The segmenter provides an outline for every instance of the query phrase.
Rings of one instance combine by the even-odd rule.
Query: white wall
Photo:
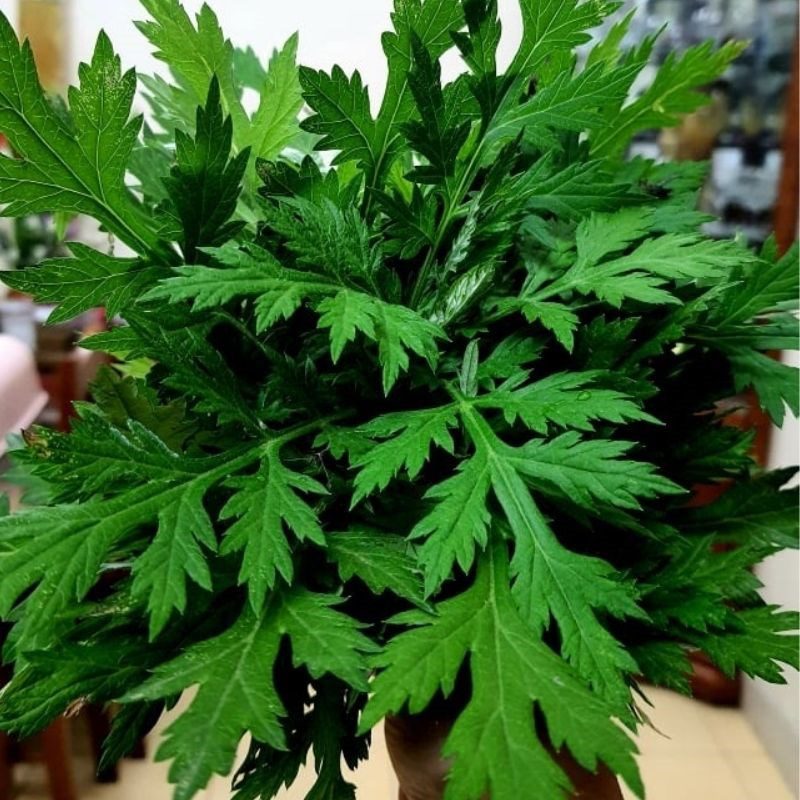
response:
[[[800,751],[800,676],[792,670],[786,670],[787,684],[777,686],[758,681],[746,683],[744,695],[744,705],[747,715],[765,746],[778,765],[787,782],[794,790],[797,796],[800,773],[798,758]],[[797,551],[779,553],[759,567],[757,573],[764,584],[764,597],[769,602],[793,609],[800,607],[800,556]],[[788,417],[782,430],[773,430],[769,460],[770,467],[797,465],[800,461],[800,426],[796,418]],[[800,358],[796,352],[788,355],[786,362],[800,367]]]
[[[390,28],[391,0],[211,0],[210,4],[214,9],[227,36],[238,46],[251,46],[265,59],[294,32],[300,31],[299,63],[328,70],[336,62],[348,72],[358,68],[369,88],[374,106],[379,102],[386,75],[385,59],[380,45],[380,34]],[[102,27],[110,36],[126,67],[134,66],[144,73],[164,70],[152,56],[150,45],[134,26],[133,21],[147,17],[137,0],[63,0],[69,4],[72,35],[71,57],[74,76],[78,63],[90,57],[98,31]],[[521,19],[517,0],[498,0],[504,25],[504,35],[500,50],[500,63],[508,63],[521,37]],[[184,6],[191,15],[200,9],[203,0],[184,0]],[[17,0],[0,0],[0,9],[15,6]],[[445,60],[445,74],[453,68],[452,58],[449,67]]]
[[[2,11],[4,15],[10,19],[12,25],[16,25],[17,19],[17,5],[16,0],[0,0],[0,11]]]

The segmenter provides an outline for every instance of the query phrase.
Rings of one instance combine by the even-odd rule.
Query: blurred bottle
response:
[[[63,91],[68,81],[67,74],[69,38],[67,0],[19,0],[19,37],[30,41],[37,65],[40,81],[48,92],[59,93]]]
[[[729,121],[729,112],[727,92],[721,82],[707,90],[711,101],[694,112],[685,116],[679,126],[664,129],[660,134],[659,143],[663,155],[669,160],[707,160],[711,155],[715,143]]]
[[[711,161],[711,175],[708,190],[705,196],[705,208],[718,217],[706,226],[706,233],[716,237],[727,237],[740,233],[753,244],[760,244],[770,232],[782,160],[779,137],[776,131],[767,125],[759,102],[755,98],[745,97],[732,117],[730,127],[721,134],[715,146]]]

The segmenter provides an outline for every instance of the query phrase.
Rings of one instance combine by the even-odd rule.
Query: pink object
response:
[[[0,334],[0,456],[7,450],[6,436],[11,433],[18,433],[31,425],[42,411],[48,400],[47,394],[42,388],[33,355],[25,344],[10,336]]]

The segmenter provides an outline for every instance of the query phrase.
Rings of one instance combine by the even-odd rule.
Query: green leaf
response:
[[[259,91],[264,82],[267,73],[259,56],[249,44],[246,48],[234,47],[233,54],[233,69],[243,87]],[[273,57],[280,52],[276,48],[273,52]]]
[[[197,107],[194,138],[179,130],[175,132],[176,149],[175,162],[169,177],[164,180],[172,207],[182,229],[181,247],[185,261],[191,262],[198,256],[198,249],[220,245],[232,238],[241,230],[244,223],[232,220],[240,193],[241,183],[247,164],[249,151],[245,150],[231,160],[232,127],[231,118],[223,115],[218,81],[215,77],[211,82],[205,106]]]
[[[605,17],[615,10],[617,4],[602,2],[581,2],[577,0],[521,0],[523,31],[522,41],[509,69],[509,73],[526,79],[535,76],[544,61],[590,41],[591,37],[589,30],[601,24]]]
[[[129,119],[136,86],[134,71],[122,74],[120,62],[105,34],[100,35],[90,64],[82,64],[79,69],[80,85],[69,90],[70,115],[66,118],[46,97],[39,83],[30,43],[20,44],[8,20],[0,13],[0,126],[19,158],[0,157],[0,200],[8,217],[55,211],[88,214],[140,254],[171,260],[171,248],[159,241],[157,228],[125,185],[125,171],[141,125],[141,118]]]
[[[158,279],[158,270],[144,262],[134,258],[117,258],[105,254],[77,242],[69,243],[73,258],[48,259],[37,266],[22,270],[3,273],[3,281],[13,289],[33,295],[38,302],[59,304],[47,320],[52,324],[68,321],[91,309],[103,307],[109,316],[114,316],[134,302]]]
[[[357,330],[378,344],[380,361],[382,368],[384,393],[388,394],[402,372],[409,368],[408,349],[426,359],[430,365],[436,362],[438,354],[437,339],[445,337],[439,326],[426,320],[414,311],[404,306],[384,302],[364,293],[360,295],[344,288],[335,297],[323,299],[316,308],[321,312],[318,327],[330,329],[332,359],[336,362],[340,356],[346,343],[353,340]]]
[[[479,452],[459,465],[459,471],[451,477],[429,489],[425,496],[427,500],[436,501],[430,511],[415,525],[409,536],[413,539],[425,539],[418,552],[419,561],[425,572],[425,594],[431,596],[451,574],[455,562],[467,573],[474,563],[476,547],[485,548],[488,540],[488,533],[491,515],[486,505],[490,484],[489,466],[485,455]]]
[[[489,394],[479,396],[474,403],[481,408],[494,408],[502,411],[506,420],[512,424],[518,417],[529,429],[546,435],[551,424],[591,432],[598,421],[622,424],[634,421],[657,422],[654,418],[645,412],[633,401],[618,391],[592,387],[600,374],[592,372],[559,372],[529,383],[521,388],[509,389],[500,388]]]
[[[330,328],[330,350],[333,363],[338,363],[346,345],[355,340],[358,331],[374,341],[376,336],[374,320],[372,315],[373,305],[369,297],[362,293],[346,290],[342,290],[333,297],[324,299],[317,308],[321,312],[319,328]]]
[[[181,458],[152,432],[134,420],[128,420],[121,429],[115,426],[94,406],[84,404],[77,407],[78,415],[69,436],[42,428],[35,448],[26,457],[35,473],[47,479],[59,481],[63,494],[69,499],[107,493],[141,484],[148,480],[167,480],[192,477],[205,469],[207,461]]]
[[[189,541],[190,534],[211,547],[210,529],[201,504],[202,492],[253,460],[253,454],[247,452],[216,459],[198,460],[194,470],[174,457],[172,472],[167,471],[166,462],[161,462],[161,474],[150,480],[137,457],[139,450],[128,451],[126,470],[139,469],[141,478],[108,500],[95,497],[78,504],[65,504],[28,510],[0,520],[0,615],[6,617],[23,595],[22,616],[16,630],[16,645],[21,651],[47,645],[60,622],[60,617],[72,604],[83,600],[99,579],[102,565],[112,547],[130,534],[159,519],[161,538],[149,545],[174,557],[182,549],[189,548],[193,560],[188,564],[164,564],[158,575],[138,580],[138,588],[151,590],[151,631],[159,631],[172,606],[184,604],[184,570],[201,583],[206,577],[196,543]],[[151,567],[153,555],[143,554]]]
[[[110,367],[101,367],[90,387],[91,395],[106,419],[118,428],[126,428],[129,420],[138,422],[155,435],[171,450],[180,450],[186,439],[194,430],[194,422],[186,419],[185,403],[178,401],[161,403],[156,392],[143,381],[132,377],[125,377],[120,375]]]
[[[285,238],[285,245],[296,257],[295,267],[330,276],[343,286],[348,285],[354,288],[371,290],[376,294],[381,294],[377,282],[384,270],[381,249],[373,245],[370,230],[355,208],[341,209],[326,197],[317,203],[301,198],[284,199],[268,217],[268,226]]]
[[[155,700],[173,695],[195,684],[201,686],[190,707],[167,729],[165,742],[158,749],[157,758],[164,760],[171,759],[170,780],[176,785],[175,796],[177,800],[188,800],[204,787],[214,773],[227,774],[231,769],[239,739],[249,730],[262,741],[281,748],[284,740],[279,718],[286,712],[272,681],[270,668],[277,656],[283,631],[267,628],[266,621],[275,622],[275,613],[256,616],[248,610],[229,630],[217,637],[194,645],[171,662],[157,670],[153,676],[124,699],[128,701]]]
[[[453,46],[452,33],[462,27],[464,18],[461,3],[457,0],[395,0],[392,15],[393,30],[382,35],[382,46],[387,59],[388,73],[385,92],[375,123],[375,155],[367,179],[367,189],[380,188],[401,147],[402,139],[402,124],[412,117],[414,110],[414,103],[409,84],[409,75],[413,61],[412,36],[416,33],[422,46],[429,54],[431,59],[436,60]]]
[[[748,480],[739,480],[711,504],[689,510],[681,517],[680,529],[691,534],[715,534],[719,539],[742,544],[758,544],[769,547],[798,547],[798,488],[782,489],[793,477],[796,470],[791,468],[771,472],[759,477]]]
[[[293,140],[298,129],[296,116],[302,104],[295,62],[298,37],[291,36],[282,49],[274,53],[266,73],[259,67],[254,69],[252,58],[245,62],[246,70],[240,71],[243,59],[224,36],[215,13],[204,3],[193,22],[178,0],[141,0],[152,19],[136,23],[139,29],[156,49],[154,56],[168,65],[177,87],[166,87],[166,107],[176,97],[186,97],[193,107],[204,105],[212,78],[219,82],[221,107],[225,115],[231,118],[233,147],[239,154],[249,148],[253,157],[274,158]],[[241,89],[246,84],[260,93],[259,107],[250,119],[241,101]]]
[[[552,213],[572,219],[581,218],[589,211],[609,211],[617,209],[623,202],[636,195],[630,184],[611,174],[603,161],[574,162],[558,170],[554,169],[552,159],[543,156],[530,171],[530,179],[526,181],[527,193],[527,206],[529,210]]]
[[[691,430],[674,443],[672,451],[673,455],[687,481],[706,480],[710,477],[719,478],[728,476],[740,478],[744,477],[753,465],[753,449],[754,431],[743,431],[728,425],[720,424],[713,426],[702,424]]]
[[[279,573],[288,584],[292,585],[294,570],[291,549],[284,530],[284,525],[294,533],[298,540],[324,545],[325,537],[314,510],[299,496],[298,491],[313,494],[325,494],[326,490],[319,482],[307,475],[290,470],[281,462],[279,444],[270,444],[267,449],[258,472],[251,476],[230,479],[226,485],[238,489],[219,514],[222,520],[236,518],[224,537],[221,549],[222,554],[244,551],[238,582],[247,586],[251,605],[256,612],[262,607],[268,591],[274,587]]]
[[[490,287],[495,274],[495,266],[491,262],[478,264],[462,274],[450,285],[446,288],[443,295],[430,315],[430,319],[438,324],[449,326],[473,306],[486,292]]]
[[[29,510],[0,520],[0,613],[6,618],[22,594],[33,589],[24,601],[22,618],[16,629],[16,646],[20,652],[48,645],[63,613],[72,603],[83,600],[98,579],[101,566],[113,544],[143,524],[154,521],[163,506],[176,498],[181,489],[158,482],[151,482],[106,501],[94,500],[75,505]],[[58,569],[51,568],[54,563],[59,565]]]
[[[410,144],[428,162],[414,167],[408,177],[415,182],[429,184],[442,183],[454,175],[458,155],[469,134],[470,122],[463,119],[464,98],[456,92],[444,93],[441,86],[441,67],[428,51],[417,34],[412,32],[411,41],[413,58],[408,81],[420,118],[404,123],[403,130]]]
[[[557,146],[557,140],[550,131],[582,131],[589,127],[600,118],[600,112],[609,105],[622,101],[634,76],[634,68],[629,66],[616,69],[609,73],[601,65],[588,68],[573,78],[568,71],[561,73],[552,83],[537,91],[533,98],[519,105],[508,107],[495,116],[484,141],[487,145],[497,145],[513,139],[521,134],[528,140],[538,145]]]
[[[488,792],[494,797],[514,797],[522,785],[535,795],[548,798],[567,797],[569,782],[535,732],[531,704],[542,711],[551,743],[556,750],[566,745],[577,761],[590,770],[595,770],[599,759],[610,765],[635,790],[641,792],[641,781],[632,755],[636,748],[625,733],[610,719],[611,709],[585,686],[561,660],[536,638],[516,611],[508,587],[508,570],[505,552],[496,547],[482,558],[474,584],[465,592],[440,604],[436,615],[418,615],[415,629],[397,635],[376,660],[382,669],[372,686],[374,693],[363,715],[362,729],[370,727],[386,714],[399,712],[406,704],[412,714],[425,708],[438,690],[449,696],[463,662],[469,657],[472,695],[444,744],[443,755],[453,760],[445,788],[444,799],[477,800]]]
[[[722,327],[737,323],[748,321],[777,309],[796,308],[800,294],[800,272],[797,268],[798,254],[798,246],[796,242],[781,258],[772,260],[758,260],[751,268],[742,281],[733,282],[710,316],[715,326]]]
[[[292,34],[281,49],[274,51],[265,74],[256,73],[250,87],[260,92],[259,106],[252,118],[249,130],[243,141],[243,147],[249,147],[254,157],[270,160],[278,157],[284,149],[294,141],[299,131],[297,117],[303,104],[296,60],[298,41],[297,34]],[[244,76],[236,67],[236,51],[234,57],[234,74],[242,81]]]
[[[129,325],[118,325],[105,331],[91,335],[81,339],[81,348],[92,351],[107,353],[121,359],[135,358],[141,355],[143,341]]]
[[[177,498],[161,510],[158,516],[158,530],[152,542],[134,564],[132,594],[145,600],[150,617],[150,639],[155,639],[166,625],[174,611],[184,615],[187,605],[187,578],[191,578],[200,587],[208,591],[212,590],[212,580],[206,556],[201,545],[212,553],[216,551],[217,544],[212,522],[203,505],[203,497],[214,481],[202,476],[187,483]]]
[[[379,349],[379,358],[383,368],[383,387],[386,395],[395,383],[401,371],[406,371],[409,366],[408,349],[422,357],[431,365],[435,365],[438,355],[437,339],[446,338],[439,326],[422,318],[417,312],[404,306],[386,303],[376,303],[374,313],[376,339]]]
[[[523,368],[534,362],[540,357],[543,346],[541,342],[523,333],[514,333],[500,341],[493,351],[480,364],[478,370],[478,381],[484,381],[494,379],[515,377],[523,373]]]
[[[305,67],[300,68],[300,80],[305,100],[315,113],[303,121],[302,129],[322,137],[317,144],[318,149],[339,151],[334,159],[334,164],[353,160],[366,167],[372,167],[376,160],[376,134],[375,123],[371,115],[368,91],[357,70],[349,79],[340,67],[334,66],[331,75]]]
[[[725,601],[748,605],[758,601],[757,591],[761,583],[752,574],[752,566],[774,551],[774,547],[764,545],[757,541],[719,552],[719,546],[724,541],[710,535],[702,535],[675,541],[670,546],[669,561],[648,576],[647,585],[643,584],[643,603],[653,624],[665,633],[670,633],[677,623],[687,628],[705,633],[711,628],[726,627],[731,621],[730,610]]]
[[[635,16],[635,10],[631,10],[627,15],[613,25],[603,38],[598,41],[591,50],[587,58],[587,67],[596,64],[603,64],[611,68],[619,62],[621,54],[621,46],[628,34],[632,22]]]
[[[215,13],[206,3],[196,16],[196,26],[178,0],[141,0],[142,5],[153,19],[135,23],[137,27],[155,48],[154,56],[168,66],[179,87],[189,94],[195,107],[204,105],[213,77],[219,81],[220,99],[224,113],[232,119],[233,136],[237,151],[246,146],[244,140],[249,128],[249,121],[241,103],[233,71],[233,46],[224,36]]]
[[[716,50],[714,42],[710,40],[680,53],[670,52],[661,66],[653,82],[638,98],[621,108],[612,107],[606,115],[602,125],[597,127],[591,137],[593,155],[613,157],[622,154],[636,133],[645,130],[669,127],[678,124],[682,115],[694,111],[708,101],[708,96],[700,90],[723,74],[731,62],[741,54],[747,45],[743,42],[729,41]]]
[[[518,470],[537,485],[548,488],[590,510],[599,503],[631,509],[641,508],[640,500],[666,495],[682,494],[684,490],[666,478],[656,474],[653,465],[624,457],[634,443],[618,440],[582,440],[579,433],[569,432],[550,440],[532,439],[509,456]]]
[[[592,227],[602,223],[591,218],[579,226],[577,240],[579,245],[577,261],[562,276],[534,294],[533,299],[540,301],[569,290],[576,290],[583,294],[592,294],[618,309],[628,299],[650,304],[680,303],[668,287],[671,282],[691,280],[708,281],[721,278],[734,267],[752,260],[752,255],[736,242],[707,240],[693,234],[669,234],[644,240],[632,253],[598,263],[596,253],[605,255],[606,245],[597,243],[591,232]],[[605,217],[604,237],[609,236],[609,245],[616,249],[623,246],[624,237],[640,234],[631,225],[631,213]]]
[[[648,236],[653,227],[653,209],[649,207],[634,207],[618,211],[612,215],[595,213],[580,222],[576,230],[575,239],[579,258],[586,263],[596,264],[608,255],[614,254],[626,249],[633,243]]]
[[[725,674],[732,677],[740,670],[752,678],[759,678],[771,683],[784,684],[786,680],[777,662],[781,662],[798,670],[798,635],[786,635],[796,631],[800,626],[797,612],[779,611],[775,606],[762,606],[736,612],[737,627],[727,632],[695,637],[695,642]]]
[[[154,160],[154,145],[158,147],[159,162],[166,159],[167,169],[157,175],[159,179],[168,173],[172,160],[169,147],[172,143],[169,135],[161,132],[180,130],[191,134],[195,122],[196,110],[204,103],[205,95],[196,99],[190,89],[181,87],[174,79],[168,81],[159,75],[141,75],[137,76],[143,88],[142,94],[150,109],[150,114],[157,130],[151,129],[148,136],[148,126],[145,122],[145,136],[134,152],[137,162],[137,167],[141,167],[143,160]],[[149,165],[148,171],[153,168]]]
[[[468,397],[474,397],[477,393],[478,388],[477,383],[477,377],[479,366],[479,353],[478,342],[472,339],[466,347],[461,367],[459,371],[459,386],[462,393]]]
[[[551,331],[557,340],[568,352],[572,352],[574,345],[574,332],[580,322],[576,313],[568,307],[560,303],[544,301],[528,301],[523,298],[520,302],[521,311],[529,322],[539,322],[542,326]]]
[[[496,108],[500,86],[500,82],[497,75],[497,51],[501,38],[501,25],[498,15],[497,0],[465,0],[463,7],[468,32],[453,32],[452,37],[471,73],[468,82],[471,90],[478,102],[485,120],[490,119]]]
[[[197,311],[218,308],[235,299],[249,296],[254,297],[259,331],[269,328],[282,318],[289,318],[305,299],[336,293],[338,286],[325,276],[285,268],[267,251],[253,245],[244,250],[231,245],[208,252],[222,267],[189,266],[176,268],[173,272],[174,277],[164,279],[146,295],[146,299],[176,302],[192,299],[192,308]]]
[[[257,171],[263,183],[260,193],[269,199],[286,198],[302,198],[318,206],[324,205],[325,199],[333,202],[337,208],[347,208],[358,188],[357,182],[352,181],[348,183],[343,175],[341,181],[338,171],[334,170],[323,171],[313,157],[306,155],[297,166],[285,161],[257,161]]]
[[[409,368],[408,349],[434,364],[438,351],[436,340],[444,336],[440,328],[406,307],[385,302],[373,296],[344,289],[327,276],[285,268],[266,250],[252,246],[246,250],[231,247],[212,250],[214,258],[229,265],[222,268],[193,266],[175,268],[175,277],[165,279],[146,295],[147,299],[177,302],[191,299],[194,310],[216,308],[238,297],[254,297],[258,331],[268,329],[281,318],[290,318],[305,299],[322,299],[316,308],[320,312],[319,327],[331,329],[331,352],[334,359],[339,357],[345,345],[359,330],[378,344],[380,362],[383,367],[383,387],[387,394],[401,373]]]
[[[153,703],[134,703],[123,707],[113,716],[110,733],[103,742],[101,758],[97,768],[99,774],[112,770],[125,758],[129,757],[141,744],[144,739],[153,729],[164,711],[164,704],[160,702]]]
[[[692,670],[692,665],[685,649],[678,644],[668,641],[654,641],[632,647],[631,653],[645,678],[654,685],[671,689],[687,696],[691,696],[692,692],[690,681]]]
[[[325,679],[318,686],[314,704],[314,712],[311,719],[310,728],[317,779],[307,795],[305,800],[356,800],[356,787],[346,781],[342,773],[343,751],[347,743],[347,733],[346,727],[349,722],[346,705],[349,699],[341,693],[331,679]]]
[[[3,730],[26,738],[40,731],[68,710],[78,696],[86,703],[103,704],[119,696],[141,680],[156,659],[156,651],[142,647],[142,643],[114,635],[106,637],[102,643],[63,645],[53,651],[42,651],[28,654],[26,661],[4,688],[0,720]]]
[[[451,405],[438,408],[388,414],[377,418],[360,428],[362,434],[385,440],[354,459],[352,464],[360,470],[354,480],[353,506],[377,489],[383,490],[402,468],[410,479],[414,479],[428,460],[431,446],[436,445],[448,452],[453,453],[454,443],[449,429],[455,424],[458,411]]]
[[[488,462],[492,488],[510,526],[516,544],[512,567],[514,598],[523,616],[534,631],[541,634],[553,616],[561,632],[561,648],[563,656],[594,689],[612,705],[617,715],[626,717],[630,696],[626,674],[635,672],[636,666],[631,657],[601,622],[600,614],[615,617],[641,617],[642,613],[631,585],[618,575],[610,564],[600,559],[576,554],[563,547],[535,502],[519,471],[528,465],[527,455],[517,462],[510,458],[505,445],[497,439],[484,420],[473,411],[464,421],[478,451],[483,451]]]
[[[325,677],[312,682],[313,695],[301,710],[297,709],[290,719],[289,750],[281,751],[258,742],[252,742],[248,755],[234,780],[235,800],[254,800],[275,795],[284,786],[289,787],[294,783],[301,767],[308,761],[309,749],[313,748],[313,755],[317,779],[306,798],[333,800],[354,800],[354,788],[343,779],[342,772],[343,762],[353,769],[358,761],[366,757],[366,737],[356,735],[355,727],[362,705],[348,688],[335,678]]]
[[[235,421],[249,430],[262,430],[252,405],[244,395],[245,387],[241,379],[236,376],[218,350],[207,341],[208,324],[189,326],[185,323],[176,327],[164,326],[152,315],[132,310],[126,316],[134,337],[123,328],[113,332],[117,336],[110,336],[112,345],[126,349],[131,346],[136,356],[155,359],[167,372],[163,385],[179,391],[184,397],[192,398],[194,411],[214,413],[222,421]],[[93,339],[99,339],[105,334],[98,334]],[[107,340],[101,339],[101,345],[105,346]],[[118,332],[125,332],[121,337]]]
[[[768,355],[751,349],[739,348],[731,348],[728,357],[733,375],[736,392],[752,387],[755,391],[760,405],[779,428],[783,423],[787,406],[794,416],[800,415],[800,385],[798,381],[798,368],[785,364]]]
[[[366,655],[376,648],[359,630],[358,624],[349,617],[333,608],[339,598],[295,589],[273,599],[258,615],[248,608],[232,627],[218,636],[191,646],[179,656],[156,669],[152,677],[123,698],[124,702],[166,698],[195,685],[200,686],[189,708],[166,730],[166,738],[156,756],[161,760],[172,760],[170,779],[176,786],[175,800],[189,800],[206,785],[213,774],[226,775],[230,773],[240,739],[249,731],[260,741],[279,749],[285,748],[285,735],[280,722],[286,711],[274,684],[272,672],[284,634],[291,638],[294,663],[305,665],[314,678],[329,673],[358,688],[366,689]]]
[[[418,605],[423,603],[422,580],[414,559],[408,552],[408,546],[402,538],[379,530],[359,526],[340,533],[329,534],[326,543],[326,553],[335,561],[342,580],[347,581],[357,578],[364,582],[374,594],[380,594],[388,590]]]

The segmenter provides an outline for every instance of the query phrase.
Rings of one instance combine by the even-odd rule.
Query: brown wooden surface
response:
[[[70,739],[69,735],[68,720],[62,717],[50,724],[40,735],[42,751],[42,758],[47,773],[51,800],[78,800],[71,767]]]
[[[10,743],[6,734],[0,732],[0,800],[10,800],[12,787],[12,779],[10,757]]]
[[[18,32],[21,38],[29,40],[35,57],[39,79],[46,90],[57,93],[65,88],[67,81],[69,29],[69,15],[65,0],[19,0]]]
[[[90,705],[85,708],[84,713],[90,733],[90,741],[96,772],[96,780],[100,783],[115,783],[118,779],[118,765],[114,764],[102,771],[98,771],[101,761],[103,744],[111,731],[111,718],[106,709],[96,705]]]
[[[781,252],[785,252],[797,238],[798,222],[798,215],[800,211],[800,191],[798,171],[800,167],[798,162],[800,145],[800,128],[798,120],[800,100],[800,92],[798,74],[798,61],[800,57],[800,50],[796,44],[793,62],[793,72],[787,94],[787,102],[783,136],[783,163],[774,218],[774,225],[777,243]]]

